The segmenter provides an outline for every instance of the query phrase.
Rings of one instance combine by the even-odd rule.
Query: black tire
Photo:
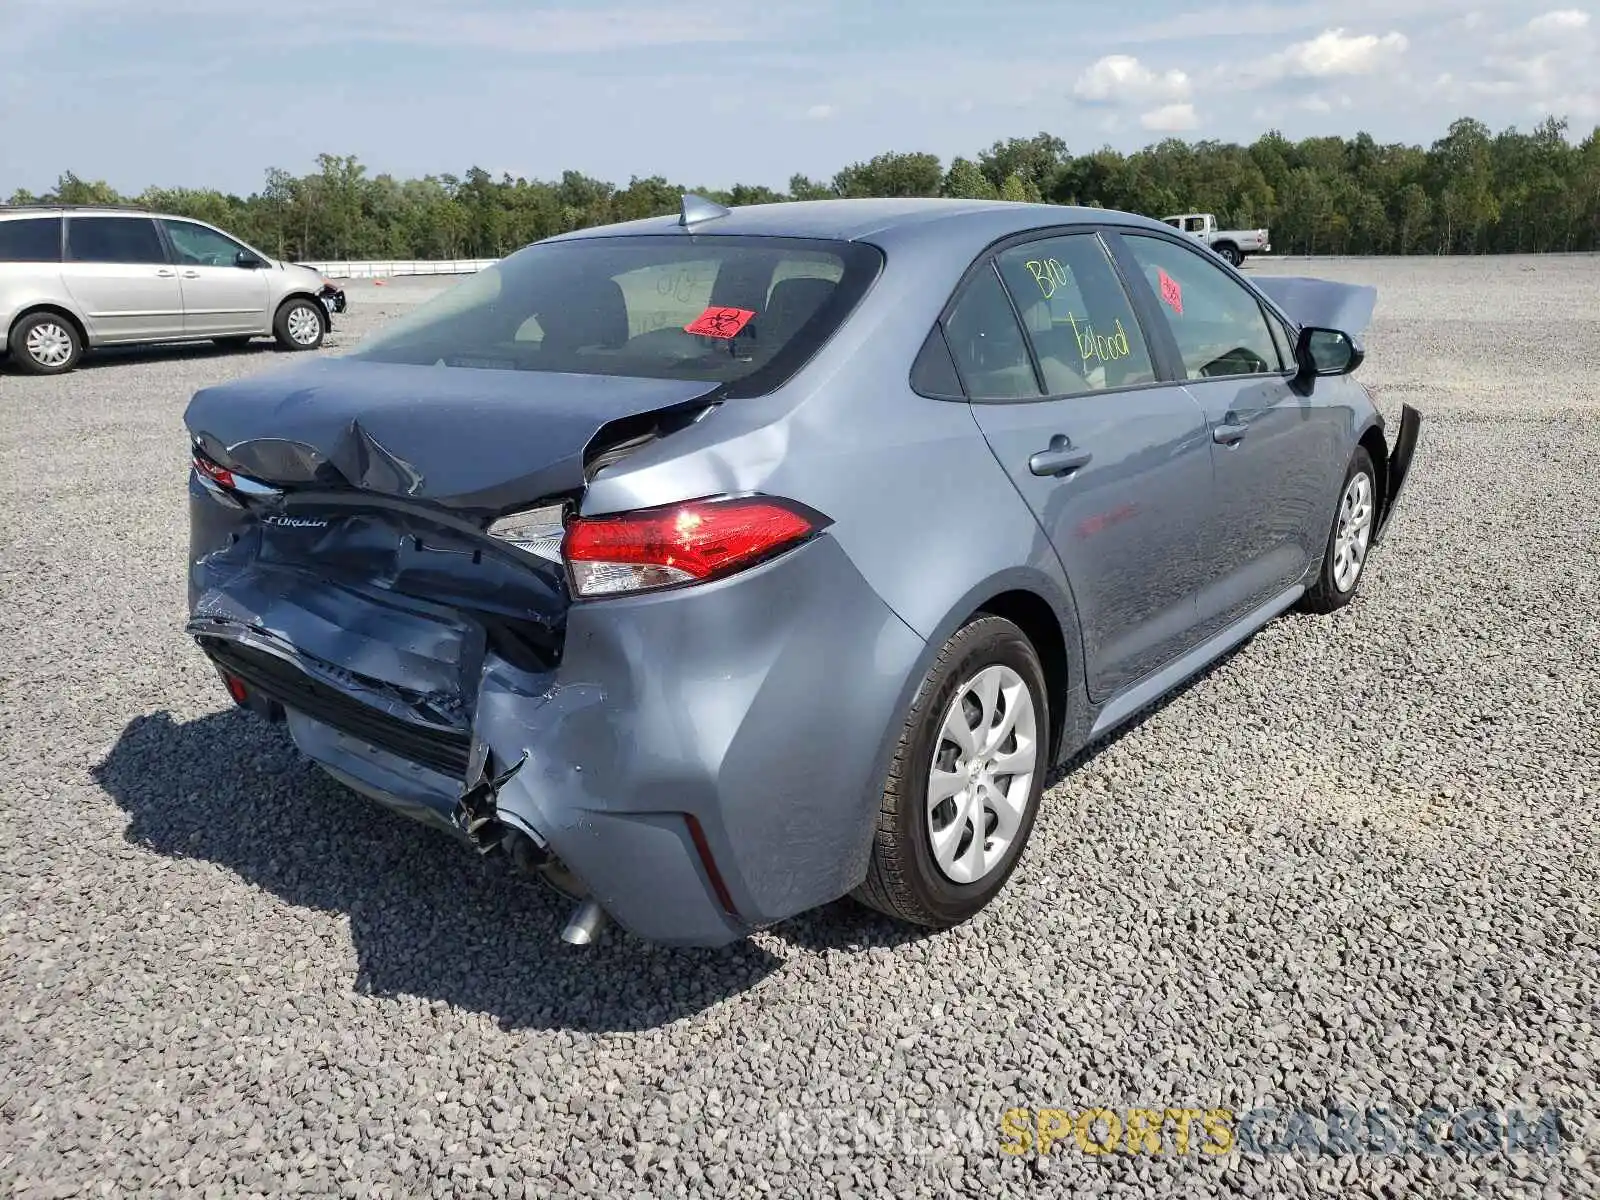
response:
[[[253,340],[252,336],[244,335],[232,336],[220,337],[212,339],[213,343],[220,348],[235,351],[247,348]]]
[[[922,682],[904,725],[884,787],[867,876],[854,895],[857,900],[900,921],[941,930],[963,923],[985,907],[1006,884],[1031,833],[1049,764],[1051,718],[1043,670],[1033,645],[1017,626],[1001,617],[979,616],[949,639]],[[945,713],[963,684],[989,665],[1007,665],[1022,679],[1032,696],[1038,747],[1031,786],[1017,831],[1000,862],[975,883],[959,884],[948,879],[933,858],[927,797],[928,783]]]
[[[1236,268],[1242,265],[1244,257],[1238,248],[1231,243],[1224,243],[1216,248],[1218,254]]]
[[[1365,574],[1366,563],[1371,550],[1371,537],[1379,516],[1377,478],[1371,456],[1365,447],[1358,445],[1341,483],[1322,562],[1315,581],[1298,605],[1303,611],[1326,614],[1348,605],[1354,597]],[[1344,500],[1358,474],[1366,474],[1370,509],[1366,540],[1355,575],[1348,583],[1348,587],[1341,587],[1337,578],[1336,550],[1344,509]]]
[[[317,349],[322,344],[329,327],[328,315],[319,301],[302,297],[292,297],[279,306],[273,322],[274,337],[281,348],[291,351],[308,351]],[[314,339],[297,340],[292,331],[292,322],[298,325],[297,314],[309,314],[316,322]]]
[[[82,355],[82,339],[72,321],[56,312],[45,311],[29,314],[15,323],[8,339],[11,360],[20,372],[38,375],[53,375],[67,373],[76,367]],[[47,359],[41,361],[29,347],[29,341],[36,331],[54,351]],[[66,357],[58,357],[64,344]]]

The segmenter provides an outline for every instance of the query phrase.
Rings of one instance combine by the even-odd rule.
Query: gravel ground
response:
[[[183,404],[197,386],[279,365],[275,351],[177,350],[110,356],[58,380],[0,374],[0,943],[0,1189],[12,1195],[354,1195],[989,1194],[1037,1189],[1113,1195],[1312,1194],[1580,1195],[1600,1188],[1598,996],[1600,992],[1597,547],[1600,543],[1600,261],[1557,259],[1263,262],[1252,269],[1375,281],[1382,297],[1364,376],[1392,417],[1406,398],[1430,419],[1404,511],[1351,609],[1331,618],[1287,617],[1053,785],[1024,863],[1000,901],[965,928],[913,938],[846,901],[718,952],[663,951],[613,934],[586,952],[556,940],[566,909],[552,897],[324,780],[277,731],[237,714],[181,628],[185,534]],[[1086,1154],[1070,1134],[1049,1153],[1003,1154],[1005,1110],[1053,1108],[1320,1109],[1560,1109],[1566,1139],[1516,1154],[1280,1154],[1179,1147],[1169,1123],[1162,1153]],[[437,287],[354,283],[335,349]]]

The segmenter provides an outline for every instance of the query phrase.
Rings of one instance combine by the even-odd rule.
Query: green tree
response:
[[[954,198],[975,199],[995,199],[998,195],[997,190],[977,164],[965,157],[958,157],[953,160],[941,186],[941,195]]]
[[[879,155],[864,163],[855,163],[841,170],[834,178],[833,191],[840,197],[930,197],[938,195],[943,176],[939,158],[934,154],[888,152]]]

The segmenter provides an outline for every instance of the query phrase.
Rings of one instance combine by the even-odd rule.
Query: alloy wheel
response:
[[[321,333],[321,321],[317,314],[308,306],[303,304],[295,307],[288,315],[286,325],[290,337],[297,345],[308,346],[315,344]]]
[[[1359,471],[1349,480],[1341,501],[1334,547],[1333,580],[1341,592],[1348,592],[1353,588],[1363,568],[1370,540],[1373,512],[1373,487],[1371,477],[1363,471]]]
[[[24,344],[25,351],[39,365],[48,368],[58,368],[63,366],[71,359],[73,342],[71,333],[62,325],[52,320],[34,325],[28,332]]]
[[[1037,763],[1037,720],[1033,696],[1021,676],[1007,665],[988,665],[956,690],[940,727],[927,786],[927,829],[934,860],[943,876],[958,884],[976,884],[1000,866],[1019,830],[1028,804]]]

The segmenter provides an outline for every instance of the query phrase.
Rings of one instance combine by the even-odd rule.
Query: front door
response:
[[[1204,550],[1210,576],[1199,594],[1199,619],[1207,636],[1221,630],[1278,597],[1301,581],[1322,550],[1336,484],[1328,472],[1342,472],[1339,414],[1293,387],[1295,370],[1288,336],[1252,293],[1205,253],[1157,235],[1118,234],[1128,273],[1145,281],[1186,376],[1186,388],[1203,411],[1214,447],[1217,513]]]
[[[981,430],[1058,553],[1073,593],[1083,633],[1088,691],[1099,702],[1164,665],[1195,644],[1195,593],[1201,577],[1197,553],[1212,507],[1211,446],[1200,407],[1181,385],[1160,383],[1143,333],[1098,236],[1088,233],[1053,237],[1008,248],[969,283],[944,326]]]
[[[90,339],[95,344],[142,341],[181,336],[183,325],[181,291],[175,268],[169,261],[154,220],[146,216],[70,216],[61,271],[65,286],[85,316]]]
[[[261,333],[269,331],[269,279],[263,266],[240,266],[240,254],[253,263],[260,261],[241,244],[208,227],[186,220],[163,220],[163,224],[173,248],[181,279],[185,333],[204,336]]]

